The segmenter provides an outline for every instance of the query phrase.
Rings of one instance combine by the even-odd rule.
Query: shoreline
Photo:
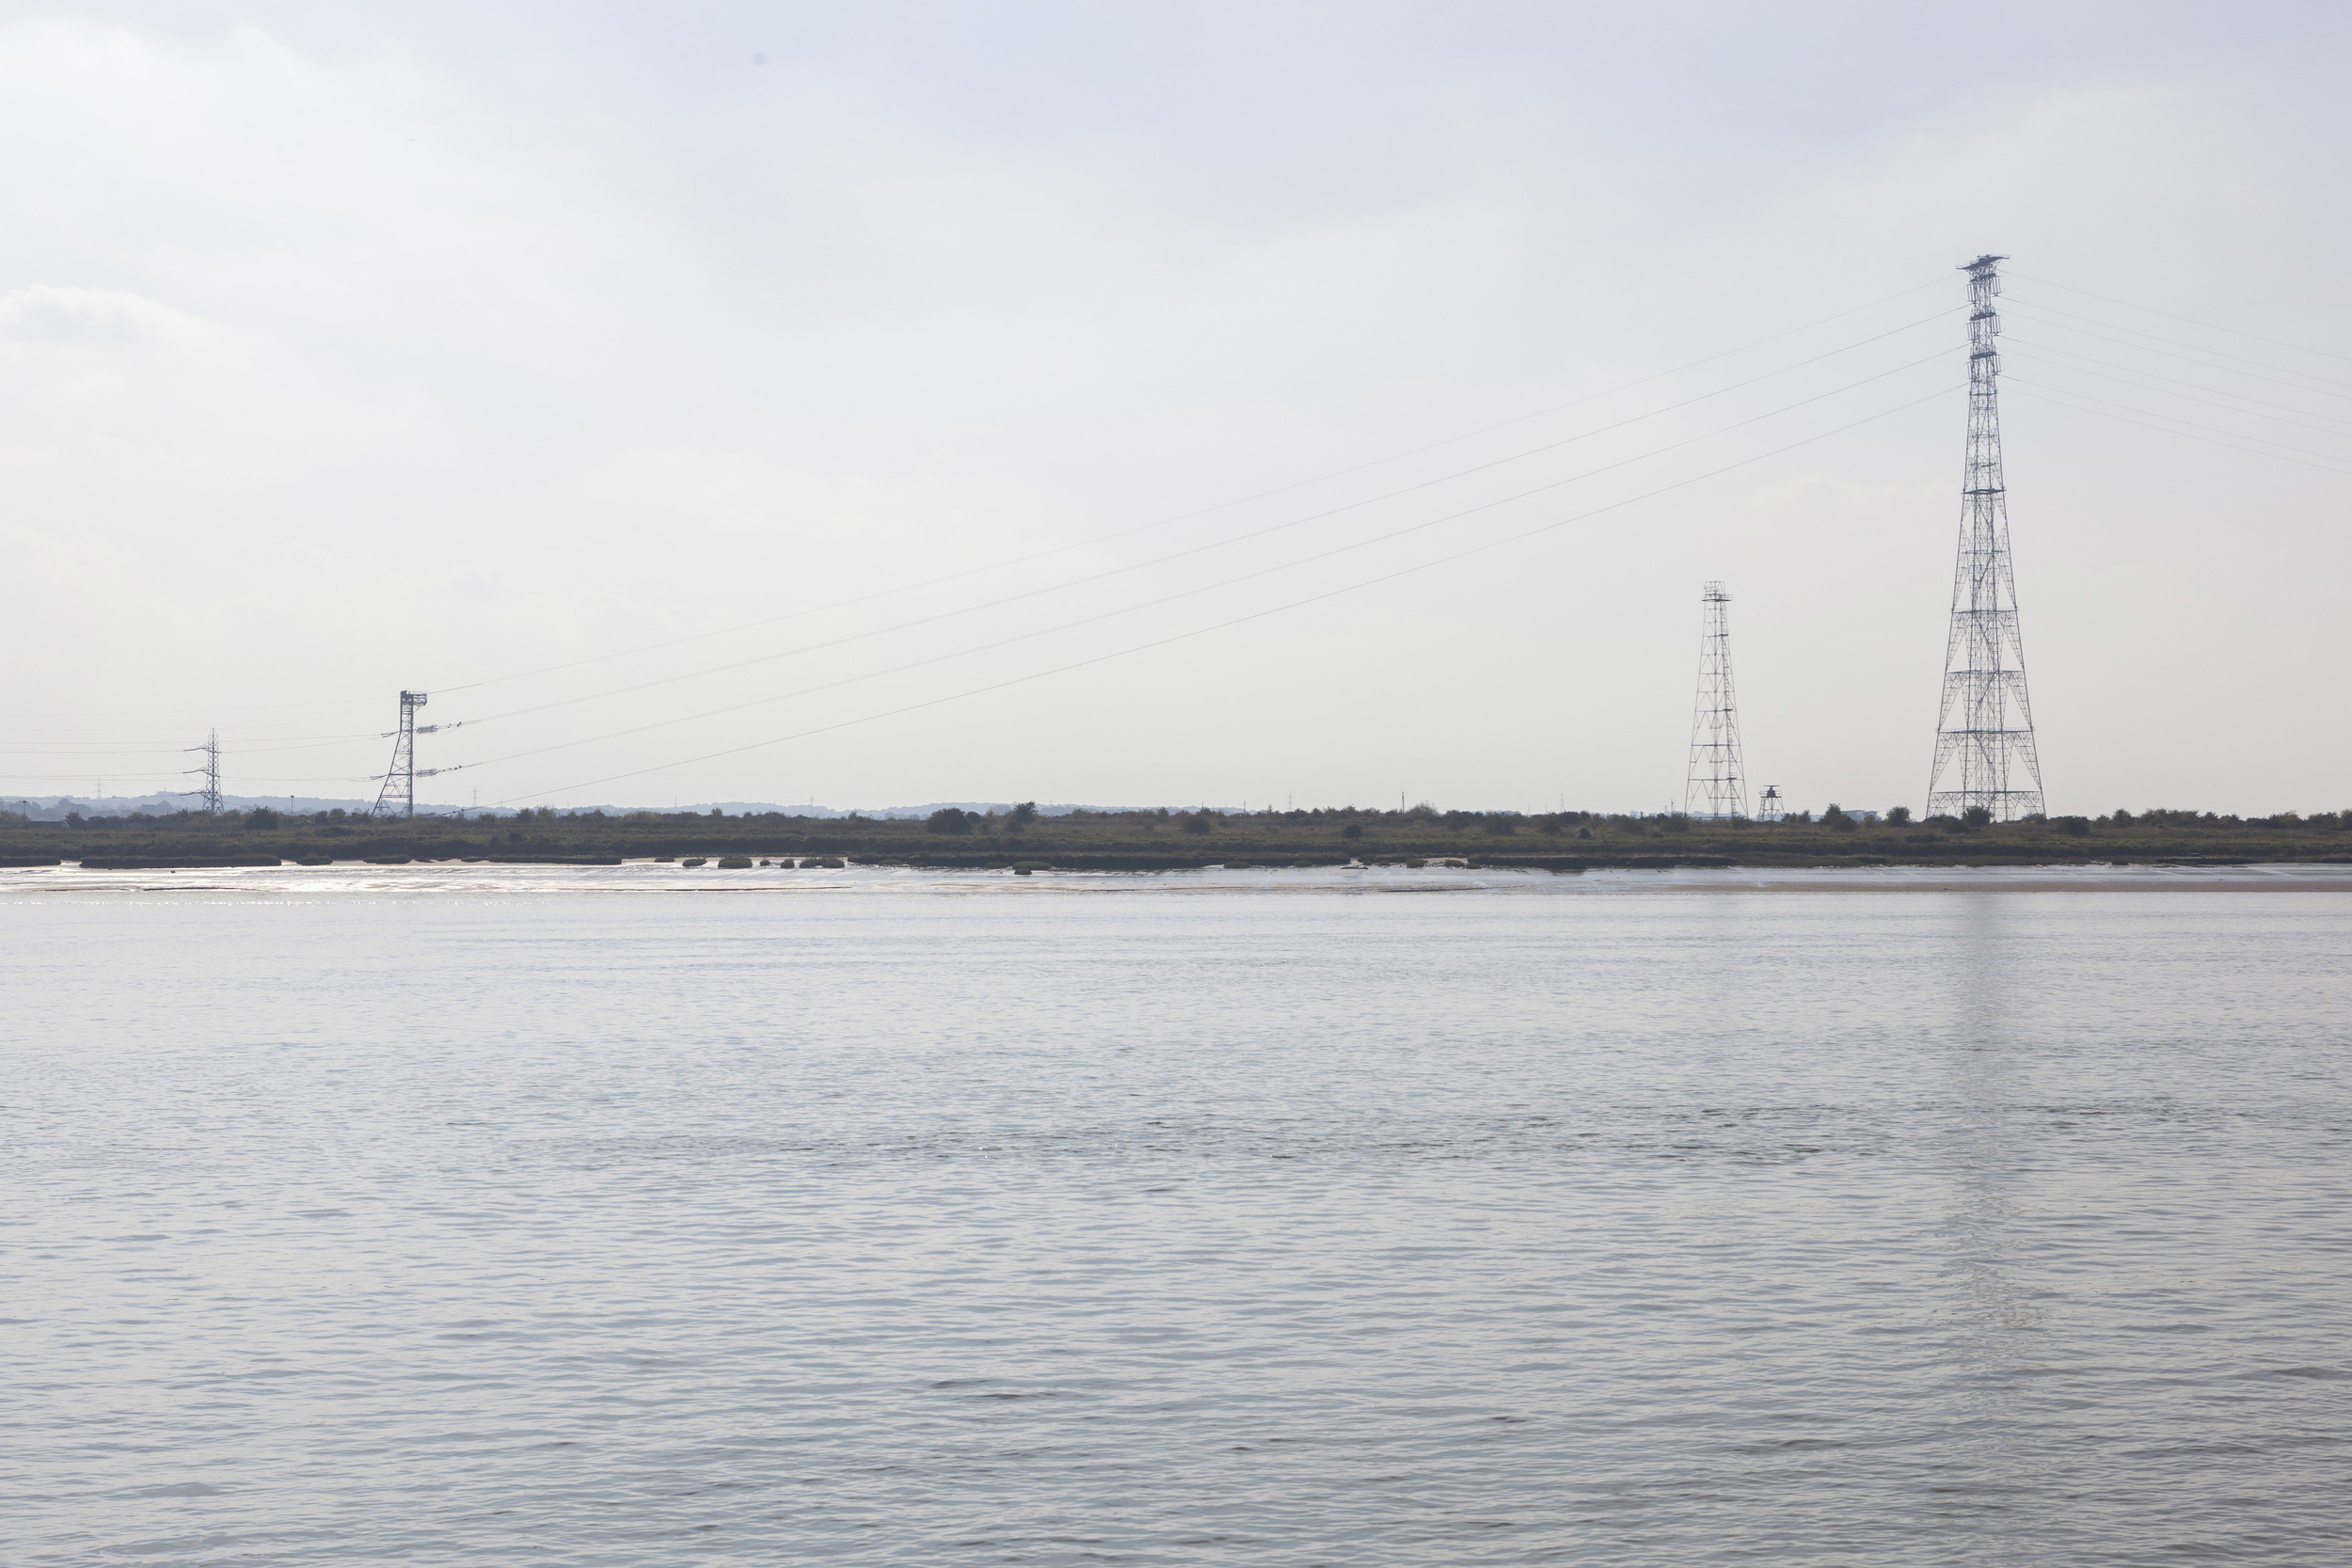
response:
[[[1263,866],[1239,863],[1158,869],[1076,867],[946,867],[851,863],[834,866],[722,868],[645,858],[618,863],[442,861],[385,864],[355,860],[320,864],[86,866],[71,863],[0,868],[0,894],[228,893],[262,895],[363,894],[562,893],[907,894],[1183,892],[1376,895],[1486,892],[1542,895],[1766,893],[1873,893],[2352,892],[2352,863],[2265,863],[2221,865],[2158,862],[2027,865],[1732,866],[1597,866],[1572,870],[1470,864]]]

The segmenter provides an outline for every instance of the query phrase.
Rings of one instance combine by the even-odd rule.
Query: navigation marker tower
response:
[[[1726,605],[1731,601],[1721,581],[1708,581],[1704,588],[1701,669],[1695,702],[1684,809],[1687,814],[1710,818],[1744,817],[1748,813],[1728,642]]]
[[[400,718],[390,767],[384,778],[377,800],[370,813],[371,817],[391,816],[413,817],[415,813],[414,786],[420,772],[415,766],[414,742],[418,728],[415,721],[416,710],[428,703],[426,692],[403,690],[400,694]],[[423,776],[431,776],[437,769],[424,769]]]
[[[2044,802],[2027,690],[2010,549],[1997,404],[1999,318],[1993,303],[2001,291],[1996,263],[2007,258],[1986,254],[1964,265],[1970,288],[1970,369],[1963,506],[1937,740],[1928,799],[1928,814],[1962,816],[1979,808],[1999,822],[2042,813]]]

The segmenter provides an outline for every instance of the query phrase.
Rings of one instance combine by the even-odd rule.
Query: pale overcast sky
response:
[[[401,687],[430,690],[427,797],[460,803],[995,800],[1657,808],[1681,797],[1703,581],[1727,581],[1750,775],[1803,804],[1920,805],[1931,756],[1960,503],[1963,261],[2010,256],[2006,423],[2017,579],[2051,810],[2352,807],[2352,735],[2342,721],[2352,471],[2352,316],[2344,296],[2352,17],[2340,5],[1613,6],[1482,4],[345,5],[0,7],[0,536],[9,562],[0,786],[10,797],[152,789],[216,725],[237,794],[372,795]]]

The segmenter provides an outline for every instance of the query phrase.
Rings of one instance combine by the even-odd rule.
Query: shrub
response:
[[[974,817],[958,808],[945,807],[930,814],[925,823],[925,832],[941,834],[961,834],[970,832]]]
[[[1183,831],[1189,834],[1207,834],[1210,831],[1210,823],[1205,815],[1196,813],[1185,819]]]
[[[1517,821],[1510,816],[1499,815],[1486,816],[1482,824],[1483,831],[1489,836],[1505,836],[1515,834],[1518,830]]]
[[[2072,836],[2089,836],[2092,832],[2090,823],[2088,818],[2078,816],[2068,816],[2052,819],[2051,825],[2062,833]]]
[[[1346,840],[1359,840],[1363,835],[1361,826],[1352,823],[1343,829],[1341,836]]]
[[[1912,816],[1910,807],[1902,805],[1889,807],[1885,814],[1886,820],[1891,824],[1901,825],[1909,823]]]
[[[1684,812],[1667,813],[1658,819],[1657,826],[1661,832],[1674,833],[1683,833],[1689,832],[1691,825],[1691,819]]]
[[[1994,817],[1989,808],[1979,805],[1967,807],[1963,813],[1962,820],[1967,827],[1979,828],[1989,825]]]
[[[257,807],[244,815],[243,823],[245,827],[250,829],[275,830],[281,824],[278,812],[266,807]]]
[[[1588,840],[1592,837],[1590,828],[1579,827],[1576,836],[1581,840]]]
[[[1009,821],[1017,826],[1025,826],[1036,819],[1038,814],[1035,801],[1031,800],[1018,803],[1009,812]]]

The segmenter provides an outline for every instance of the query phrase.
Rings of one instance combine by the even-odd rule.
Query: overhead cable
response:
[[[1512,545],[1714,478],[1914,408],[1962,388],[1957,383],[1913,401],[1786,445],[1632,497],[1489,542],[1319,594],[1159,639],[1027,674],[786,736],[574,784],[537,794],[565,793],[814,736],[1009,688],[1178,642],[1341,596]],[[491,802],[492,807],[510,804],[527,797],[520,795]]]
[[[2012,270],[2007,276],[2013,277],[2157,315],[2245,338],[2326,357],[2352,362],[2352,355],[2345,355],[2246,332],[2239,329],[2208,323],[2178,314],[2035,277]]]
[[[2192,398],[2187,393],[2170,390],[2175,387],[2187,387],[2256,404],[2258,408],[2281,409],[2352,427],[2352,418],[2342,419],[2287,405],[2283,405],[2188,381],[2164,376],[2045,345],[2024,343],[2032,353],[2015,356],[2014,351],[2024,341],[2007,338],[2004,342],[2003,354],[2048,365],[2055,369],[2098,376],[2102,379],[2121,381],[2164,395],[2178,397],[2241,413],[2329,435],[2352,435],[2352,429],[2336,431],[2274,413],[2267,414],[2205,399]],[[2084,364],[2104,366],[2109,370],[2126,372],[2119,375],[2086,370],[2079,364],[2065,363],[2066,359],[2080,360]],[[2045,354],[2062,356],[2063,359],[2047,359],[2041,357]],[[2150,382],[2162,382],[2167,386],[2149,386]]]
[[[2215,427],[2196,426],[2189,430],[2174,430],[2165,426],[2149,423],[2146,419],[2134,419],[2095,407],[2080,407],[2064,400],[2066,396],[2080,397],[2084,394],[2069,393],[2050,395],[2058,390],[2054,388],[2022,393],[2030,398],[2084,412],[2174,436],[2200,440],[2254,455],[2259,455],[2352,478],[2352,467],[2332,467],[2326,463],[2311,462],[2302,458],[2239,445],[2234,441],[2219,439],[2214,436],[2193,434],[2194,430],[2205,430]],[[2009,384],[2030,387],[2035,384],[2020,382],[2014,377],[2004,378]],[[2110,404],[2109,407],[2124,407],[2129,405]],[[2169,416],[2158,415],[2154,418],[2169,419]],[[2260,439],[2256,437],[2242,437],[2246,439]]]
[[[2042,324],[2066,331],[2170,358],[2185,360],[2207,369],[2288,387],[2310,394],[2341,399],[2352,398],[2352,383],[2340,383],[2312,375],[2308,380],[2323,382],[2325,386],[2345,388],[2344,391],[2332,391],[2275,376],[2214,363],[2210,360],[2167,349],[2156,348],[2056,321],[2049,321]]]
[[[847,608],[994,571],[1008,569],[1302,489],[1472,439],[1637,388],[1772,343],[1943,284],[1939,278],[1836,314],[1653,374],[1462,434],[1311,478],[1026,554],[771,617],[516,673],[463,683],[441,683],[432,689],[452,693],[638,655]],[[1946,309],[1880,337],[1890,336],[1953,313]],[[1872,337],[1848,348],[1878,340]]]
[[[983,643],[778,696],[676,717],[643,726],[442,768],[444,772],[492,766],[521,757],[666,727],[887,675],[1140,611],[1388,542],[1582,481],[1784,414],[1943,357],[1946,350],[1838,388],[1591,470],[1455,512],[1422,520],[1399,529],[1152,599]],[[733,670],[817,651],[858,639],[851,637],[745,659],[722,669]],[[720,671],[707,671],[644,683],[618,691],[544,705],[533,712],[646,689]]]

